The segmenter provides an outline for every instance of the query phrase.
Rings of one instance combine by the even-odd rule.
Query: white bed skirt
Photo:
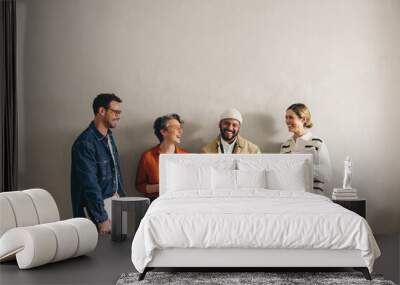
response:
[[[363,259],[359,250],[338,250],[316,249],[215,249],[171,248],[162,250],[156,249],[153,258],[147,267],[367,267]]]

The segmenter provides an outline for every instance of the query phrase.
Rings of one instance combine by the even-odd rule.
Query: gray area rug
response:
[[[392,281],[384,280],[381,275],[372,275],[373,281],[366,280],[361,272],[148,272],[144,280],[138,281],[139,273],[132,273],[122,274],[116,284],[119,285],[129,285],[138,284],[142,285],[149,284],[155,284],[159,285],[168,284],[176,285],[191,284],[221,284],[225,285],[238,284],[283,284],[287,285],[296,284],[327,284],[331,285],[335,284],[363,284],[396,285]]]

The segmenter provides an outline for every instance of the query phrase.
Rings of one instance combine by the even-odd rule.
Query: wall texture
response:
[[[91,103],[97,92],[115,92],[124,100],[122,121],[114,132],[122,159],[123,174],[128,192],[134,196],[133,182],[140,153],[158,142],[152,132],[152,123],[156,116],[176,111],[186,120],[183,146],[194,153],[217,134],[217,117],[227,107],[237,107],[244,116],[243,135],[258,144],[264,152],[278,152],[280,143],[289,136],[284,123],[284,109],[293,102],[305,102],[311,109],[315,126],[313,132],[324,138],[330,151],[334,170],[333,186],[341,186],[343,162],[346,155],[351,155],[354,162],[354,185],[367,200],[368,220],[376,233],[400,232],[400,160],[398,107],[400,103],[400,0],[350,0],[332,1],[310,0],[257,1],[237,0],[202,1],[198,0],[112,0],[70,0],[18,0],[18,48],[20,123],[20,188],[44,187],[54,195],[64,218],[71,215],[69,187],[70,149],[75,138],[92,120]]]

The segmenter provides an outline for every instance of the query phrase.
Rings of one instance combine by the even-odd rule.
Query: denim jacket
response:
[[[71,194],[74,217],[86,217],[83,208],[86,207],[88,214],[95,224],[102,223],[108,219],[108,215],[104,208],[104,199],[112,197],[116,189],[116,181],[118,181],[118,194],[125,197],[119,163],[119,157],[113,136],[111,130],[107,130],[110,138],[116,162],[116,166],[114,164],[108,144],[107,136],[103,136],[97,129],[93,121],[88,128],[79,135],[72,147],[71,176]],[[116,174],[115,167],[117,167],[118,179],[115,178]]]

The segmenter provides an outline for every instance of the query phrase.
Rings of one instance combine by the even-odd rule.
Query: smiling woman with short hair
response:
[[[180,144],[183,132],[183,122],[178,114],[169,114],[157,118],[153,125],[154,133],[161,143],[143,153],[139,162],[137,170],[135,184],[137,190],[143,193],[147,197],[153,200],[159,196],[159,156],[163,153],[187,153],[187,151],[177,145]]]
[[[309,153],[313,154],[314,168],[314,179],[313,188],[316,193],[322,193],[325,189],[326,185],[329,181],[331,174],[331,164],[328,150],[326,145],[322,139],[313,135],[309,129],[312,128],[313,124],[311,118],[311,113],[305,104],[299,103],[290,105],[286,110],[285,118],[289,133],[290,131],[294,135],[284,143],[281,146],[280,152],[285,154],[298,153]]]

